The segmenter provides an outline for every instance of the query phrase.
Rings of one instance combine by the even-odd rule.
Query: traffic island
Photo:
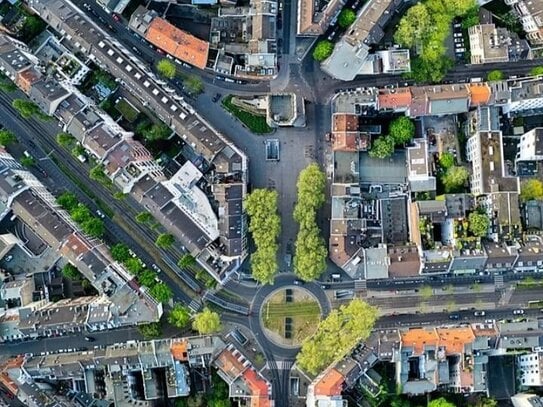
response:
[[[260,317],[264,332],[267,338],[278,346],[289,348],[299,347],[306,338],[314,334],[317,327],[321,319],[321,309],[316,297],[307,290],[299,287],[286,287],[273,292],[264,300],[261,310]]]

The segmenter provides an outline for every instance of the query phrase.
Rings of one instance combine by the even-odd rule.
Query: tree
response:
[[[136,258],[130,258],[126,260],[125,260],[123,264],[130,273],[137,276],[138,275],[144,270],[144,268],[140,260]]]
[[[20,157],[20,163],[25,167],[30,167],[35,164],[35,159],[31,156],[25,156],[27,155]]]
[[[118,243],[112,246],[111,245],[110,251],[113,259],[118,262],[123,263],[129,259],[131,258],[130,251],[129,247],[126,245],[122,243]]]
[[[140,284],[146,287],[152,287],[157,283],[156,278],[157,280],[157,275],[155,272],[148,269],[144,269],[137,277]]]
[[[155,245],[160,248],[165,249],[169,248],[174,244],[175,240],[174,236],[170,234],[163,233],[158,236],[155,242]]]
[[[182,304],[176,303],[170,312],[168,316],[168,322],[172,325],[176,327],[181,329],[186,327],[189,323],[191,319],[190,309]]]
[[[187,253],[188,254],[184,254],[178,262],[179,263],[177,263],[180,268],[188,268],[196,264],[196,260],[192,255]]]
[[[311,281],[317,279],[326,269],[326,259],[328,254],[325,241],[320,235],[318,228],[315,224],[312,228],[301,227],[298,233],[295,245],[294,268],[296,275],[305,281]]]
[[[190,94],[197,95],[203,92],[204,88],[204,85],[202,81],[199,76],[193,74],[188,76],[184,82],[186,89]]]
[[[118,200],[122,200],[126,199],[126,198],[128,194],[124,193],[120,191],[113,193],[113,195],[114,199]]]
[[[138,213],[135,218],[138,223],[146,223],[151,221],[154,219],[151,213],[147,212],[148,211],[145,211]]]
[[[79,205],[79,201],[77,197],[74,193],[70,192],[64,192],[56,198],[56,203],[61,206],[64,210],[70,211]]]
[[[488,73],[487,78],[488,81],[499,81],[504,79],[504,75],[502,71],[498,70],[493,70]]]
[[[446,400],[445,398],[441,397],[441,398],[433,400],[428,403],[428,407],[455,407],[455,404],[452,403]]]
[[[281,227],[280,222],[280,218],[277,211],[277,192],[272,190],[264,189],[256,189],[246,197],[245,204],[246,211],[249,216],[249,230],[257,247],[256,252],[251,255],[251,266],[252,274],[255,280],[263,284],[272,284],[275,276],[278,270],[278,266],[276,257],[278,248],[277,240],[279,236]]]
[[[543,182],[537,179],[530,179],[521,183],[521,188],[520,199],[525,202],[531,200],[539,200],[543,199]]]
[[[154,141],[167,139],[172,133],[172,130],[166,125],[162,123],[156,124],[151,124],[148,122],[144,122],[137,126],[136,131],[139,134],[143,137],[148,141]]]
[[[472,8],[471,8],[464,16],[462,20],[462,29],[467,30],[471,27],[479,24],[480,23],[479,14],[479,7],[477,6]]]
[[[485,214],[474,212],[470,213],[468,218],[469,224],[469,229],[472,234],[478,237],[482,237],[487,235],[490,225],[490,221],[489,217]]]
[[[145,340],[149,340],[159,338],[162,334],[162,329],[159,323],[153,322],[155,323],[151,323],[140,325],[139,324],[138,329],[144,338]]]
[[[395,145],[403,145],[411,141],[414,136],[415,132],[415,126],[413,121],[409,118],[405,116],[402,116],[397,118],[392,121],[389,128],[389,132],[394,141]]]
[[[90,179],[97,181],[103,185],[107,185],[106,186],[111,184],[111,180],[106,175],[104,170],[104,166],[101,164],[97,164],[97,165],[90,169],[89,174]]]
[[[406,47],[411,48],[425,40],[430,34],[430,30],[433,24],[429,11],[425,3],[418,3],[409,9],[401,20],[394,35],[394,39],[397,43]]]
[[[300,172],[297,183],[297,197],[298,199],[293,214],[294,218],[297,222],[302,223],[306,217],[307,211],[315,211],[323,205],[325,201],[326,176],[316,163],[312,163]]]
[[[304,340],[301,349],[296,358],[297,364],[301,369],[315,375],[324,368],[345,355],[358,343],[368,338],[375,323],[378,314],[377,309],[371,306],[359,299],[355,299],[348,304],[332,311],[324,320],[320,322],[314,335]]]
[[[465,167],[457,166],[453,166],[448,169],[444,174],[441,179],[444,186],[446,193],[455,192],[461,189],[465,184],[469,178],[469,171]]]
[[[538,76],[543,75],[543,66],[536,66],[538,67],[533,67],[530,71],[530,75],[533,76]]]
[[[14,133],[6,129],[2,129],[1,131],[0,129],[0,145],[3,147],[7,146],[16,142],[17,142],[17,139]]]
[[[150,290],[150,295],[154,298],[159,302],[164,303],[168,302],[173,296],[173,293],[170,287],[165,284],[163,281],[152,286]]]
[[[356,15],[355,11],[349,8],[344,8],[340,13],[338,19],[338,25],[342,28],[346,28],[348,27],[355,22],[356,19]]]
[[[382,136],[374,141],[369,152],[369,156],[373,158],[377,158],[382,159],[390,157],[394,152],[394,148],[395,142],[393,137],[389,135],[385,136]]]
[[[176,68],[175,64],[168,59],[164,58],[160,60],[159,60],[156,66],[158,73],[163,77],[167,79],[172,79],[175,77],[176,73]]]
[[[87,234],[92,237],[96,238],[100,238],[104,235],[105,227],[103,221],[97,218],[93,217],[87,220],[81,224],[82,230]]]
[[[27,15],[24,20],[24,22],[18,33],[19,37],[23,42],[28,43],[31,41],[46,28],[46,23],[42,19],[35,15]]]
[[[330,41],[326,40],[322,40],[317,43],[317,44],[313,52],[313,57],[316,61],[320,62],[323,61],[329,57],[332,53],[334,49],[334,44]]]
[[[78,204],[69,211],[71,218],[77,223],[81,224],[85,222],[91,218],[91,214],[89,209],[83,204],[80,203]]]
[[[448,152],[445,152],[440,154],[439,159],[439,164],[445,171],[455,165],[455,158],[453,154]]]
[[[32,102],[22,99],[16,99],[12,101],[12,106],[23,118],[28,119],[35,115],[40,117],[45,116],[40,110],[38,106]]]
[[[476,407],[496,407],[498,406],[498,402],[494,399],[493,398],[489,398],[482,396],[477,402],[475,406]]]
[[[70,134],[65,132],[61,132],[56,135],[56,140],[58,144],[62,146],[67,148],[72,147],[75,143],[76,139]]]
[[[64,277],[69,279],[72,280],[77,280],[81,278],[81,275],[78,269],[73,265],[69,263],[63,267],[61,272]]]
[[[206,307],[203,311],[195,315],[193,321],[192,328],[197,331],[202,335],[218,332],[222,329],[220,318],[218,313],[212,311]]]

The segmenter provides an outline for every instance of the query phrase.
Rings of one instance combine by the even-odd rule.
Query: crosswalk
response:
[[[294,361],[290,360],[281,360],[277,361],[273,360],[267,362],[263,369],[274,370],[290,370],[294,364]]]
[[[197,312],[199,311],[201,307],[201,303],[195,300],[192,300],[188,306],[192,311]]]
[[[355,291],[363,291],[367,290],[367,283],[365,279],[360,279],[362,280],[355,280],[354,283],[354,287]]]
[[[496,288],[503,288],[504,286],[504,280],[503,275],[499,274],[496,274],[494,277],[494,283]]]

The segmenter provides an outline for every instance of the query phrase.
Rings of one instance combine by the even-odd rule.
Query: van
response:
[[[26,150],[22,153],[28,158],[32,158],[31,154]]]

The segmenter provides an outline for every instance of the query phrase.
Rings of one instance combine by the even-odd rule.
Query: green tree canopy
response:
[[[355,299],[348,304],[332,311],[319,325],[314,335],[303,342],[302,347],[296,358],[298,366],[303,370],[315,375],[334,361],[342,357],[346,354],[358,343],[368,338],[375,323],[378,314],[377,309],[371,306],[359,299]]]
[[[543,75],[543,66],[536,66],[538,67],[533,67],[530,71],[530,75],[534,76],[538,76]]]
[[[70,279],[71,280],[77,280],[81,278],[81,275],[78,269],[73,265],[69,263],[67,263],[62,269],[62,275],[66,278]]]
[[[433,24],[433,20],[429,10],[425,3],[417,3],[409,9],[401,20],[394,36],[395,41],[399,44],[408,48],[411,48],[427,39],[430,35]]]
[[[89,174],[90,179],[97,181],[102,184],[105,185],[110,185],[111,181],[105,173],[104,166],[103,164],[98,164],[94,166],[94,167],[90,169]]]
[[[78,204],[69,211],[71,218],[77,223],[81,224],[85,222],[90,219],[91,219],[92,216],[89,209],[83,204],[80,203]]]
[[[272,284],[275,276],[278,270],[277,257],[278,246],[277,241],[281,229],[280,220],[277,210],[277,192],[273,190],[263,189],[256,189],[246,197],[245,206],[246,211],[249,216],[249,230],[251,233],[257,249],[251,256],[251,268],[253,277],[259,282],[263,284]]]
[[[162,329],[159,323],[150,323],[148,324],[138,325],[138,329],[144,338],[145,340],[149,340],[159,338],[162,334]]]
[[[150,295],[154,298],[159,302],[164,303],[168,302],[173,296],[173,293],[170,287],[163,282],[161,282],[153,285],[150,290]]]
[[[130,258],[126,260],[125,260],[123,264],[124,264],[127,270],[134,275],[139,275],[144,269],[144,267],[139,259],[135,258]]]
[[[525,202],[531,200],[539,200],[543,199],[543,182],[537,179],[530,179],[521,183],[521,188],[520,199]]]
[[[445,398],[441,397],[441,398],[433,400],[428,403],[428,407],[455,407],[455,404],[448,401]]]
[[[184,254],[178,262],[178,266],[181,268],[188,268],[196,264],[196,260],[191,254],[187,253],[188,254]]]
[[[16,99],[12,101],[12,106],[23,118],[28,119],[35,115],[40,116],[45,116],[40,110],[38,106],[32,102],[22,99]]]
[[[123,263],[129,259],[131,258],[130,251],[128,250],[130,250],[128,246],[122,243],[118,243],[111,246],[110,251],[113,259],[118,262]]]
[[[74,193],[70,192],[64,192],[56,198],[56,200],[57,204],[61,206],[64,210],[70,211],[79,205],[79,201],[77,197]]]
[[[445,170],[446,170],[454,166],[455,162],[455,158],[453,154],[448,152],[445,152],[440,154],[439,159],[439,165]]]
[[[31,156],[25,156],[27,155],[20,157],[20,163],[25,167],[30,167],[35,164],[35,159]]]
[[[58,144],[64,147],[71,147],[75,144],[76,140],[74,136],[73,136],[69,133],[63,132],[56,134],[56,140]]]
[[[137,126],[136,131],[139,134],[149,142],[167,139],[172,133],[172,130],[168,126],[163,123],[156,123],[152,124],[148,122],[144,122]]]
[[[355,22],[356,19],[356,15],[355,11],[349,8],[344,8],[340,13],[338,19],[338,25],[342,28],[346,28],[348,27]]]
[[[93,217],[81,223],[82,230],[91,237],[100,238],[104,235],[105,227],[103,221],[95,217]]]
[[[469,224],[469,229],[472,234],[478,237],[484,237],[488,232],[490,225],[490,219],[486,214],[475,212],[470,213],[468,218]]]
[[[155,242],[156,246],[160,248],[165,249],[169,248],[175,243],[175,239],[173,235],[165,233],[163,233],[158,236]]]
[[[167,79],[172,79],[175,77],[176,73],[176,67],[174,63],[168,59],[164,58],[159,60],[156,66],[158,73],[163,77]]]
[[[382,159],[390,157],[394,152],[394,148],[395,142],[393,136],[381,136],[374,141],[369,152],[369,156],[373,158],[377,158]]]
[[[317,43],[317,44],[313,52],[313,57],[316,61],[320,62],[323,61],[329,57],[332,53],[334,49],[334,44],[330,41],[326,40],[322,40]]]
[[[1,131],[0,129],[0,145],[4,147],[14,143],[18,141],[14,133],[6,129],[2,129]]]
[[[477,402],[475,406],[476,407],[496,407],[498,406],[498,402],[495,399],[482,396]]]
[[[488,81],[499,81],[504,79],[504,74],[502,71],[498,70],[493,70],[488,73],[487,78]]]
[[[176,303],[170,312],[168,316],[168,322],[172,325],[176,327],[181,329],[187,327],[191,319],[191,315],[189,307],[183,305],[179,303]]]
[[[157,278],[157,274],[153,271],[148,269],[144,269],[138,276],[137,278],[140,284],[146,287],[152,287],[157,283],[156,278]]]
[[[409,118],[405,116],[402,116],[395,119],[390,123],[389,132],[394,141],[396,145],[402,145],[410,142],[413,138],[415,134],[415,126],[413,121]]]
[[[213,311],[206,307],[203,311],[195,315],[192,326],[194,330],[198,331],[202,335],[218,332],[222,329],[222,327],[219,314]]]
[[[204,89],[204,85],[203,82],[199,76],[192,74],[187,77],[183,82],[187,91],[191,94],[196,95],[202,93]]]
[[[459,166],[453,166],[446,171],[441,178],[443,184],[446,192],[450,193],[455,192],[461,190],[469,178],[469,171],[465,167]]]
[[[326,264],[327,250],[326,245],[320,234],[316,219],[317,210],[322,206],[325,201],[325,195],[326,177],[324,173],[317,164],[311,164],[300,172],[297,184],[298,198],[293,214],[294,218],[300,225],[295,246],[294,261],[294,271],[302,280],[309,281],[318,278],[326,268]]]
[[[145,223],[150,222],[154,219],[151,213],[147,212],[148,211],[144,211],[139,213],[138,213],[135,218],[135,220],[139,223]]]

